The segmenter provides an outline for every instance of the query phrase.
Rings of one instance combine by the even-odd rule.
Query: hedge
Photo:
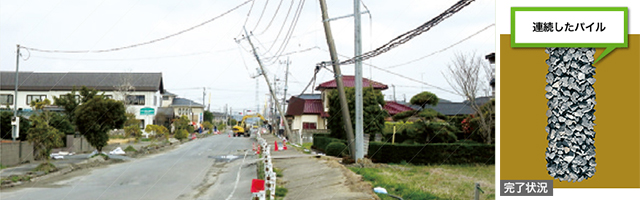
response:
[[[379,142],[370,142],[368,152],[369,157],[373,162],[390,163],[400,163],[403,161],[414,164],[467,164],[472,163],[491,164],[495,164],[495,145],[459,143],[449,143],[419,144],[394,144]]]
[[[321,151],[326,152],[326,146],[332,142],[341,142],[347,145],[347,144],[346,140],[342,140],[340,139],[323,136],[315,135],[314,133],[313,140],[313,148],[314,148]]]

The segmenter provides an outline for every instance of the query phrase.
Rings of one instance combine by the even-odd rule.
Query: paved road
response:
[[[251,199],[250,188],[251,179],[256,177],[255,155],[250,152],[245,156],[245,150],[251,150],[252,139],[246,138],[230,138],[225,134],[200,139],[184,144],[175,149],[165,153],[92,170],[89,174],[72,178],[36,188],[32,187],[15,190],[1,191],[0,196],[4,199],[106,199],[111,200],[120,199]]]

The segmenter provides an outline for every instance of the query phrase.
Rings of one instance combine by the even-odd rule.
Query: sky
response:
[[[287,96],[301,94],[313,77],[313,72],[317,63],[330,60],[318,1],[282,0],[254,0],[234,9],[248,0],[218,1],[203,0],[185,1],[145,0],[26,0],[20,1],[0,0],[0,71],[16,71],[16,44],[32,48],[54,50],[96,50],[117,48],[146,42],[172,35],[196,26],[196,28],[156,42],[116,51],[100,53],[55,53],[21,50],[20,71],[49,72],[162,72],[165,89],[179,96],[202,103],[203,87],[206,93],[205,102],[214,111],[221,111],[227,106],[234,110],[263,108],[269,92],[264,78],[260,76],[256,79],[258,64],[243,31],[243,26],[249,31],[257,52],[264,65],[267,76],[273,82],[275,76],[278,98],[283,98],[286,60],[290,60]],[[397,100],[408,100],[420,91],[429,91],[441,98],[456,102],[463,101],[463,97],[454,93],[445,76],[447,69],[457,54],[484,56],[495,51],[495,1],[491,0],[477,0],[428,31],[385,53],[364,62],[363,77],[389,85],[390,89],[383,91],[386,99],[392,100],[394,84]],[[458,0],[429,1],[413,0],[381,1],[363,0],[361,10],[371,13],[362,15],[362,52],[368,52],[421,25],[455,4]],[[354,17],[332,20],[331,26],[338,53],[351,58],[354,54]],[[326,0],[330,18],[353,14],[353,1]],[[315,85],[331,80],[334,74],[324,69],[317,74]],[[343,75],[354,75],[354,65],[341,66]],[[408,64],[402,64],[428,55],[430,56]],[[395,75],[375,68],[370,65],[395,73]],[[311,87],[304,93],[312,93]]]

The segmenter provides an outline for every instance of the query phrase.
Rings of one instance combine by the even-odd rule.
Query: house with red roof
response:
[[[334,78],[332,80],[322,83],[315,88],[316,91],[321,91],[324,112],[329,112],[328,96],[329,92],[334,89],[337,89],[337,84]],[[385,90],[389,88],[388,86],[382,83],[370,80],[366,78],[362,78],[362,82],[363,87],[372,87],[379,90]],[[355,87],[355,77],[353,76],[344,75],[342,78],[344,87]]]
[[[286,112],[286,117],[289,123],[292,130],[315,129],[326,129],[326,118],[328,117],[328,113],[324,111],[322,102],[320,94],[303,94],[296,96],[292,96],[289,100],[288,106]]]

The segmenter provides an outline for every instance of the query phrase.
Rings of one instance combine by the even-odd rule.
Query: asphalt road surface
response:
[[[84,175],[39,186],[16,189],[3,190],[0,194],[1,199],[5,200],[16,199],[103,199],[107,200],[126,199],[251,199],[250,186],[251,182],[256,176],[255,155],[251,153],[252,143],[251,138],[243,138],[229,137],[225,134],[212,136],[183,144],[175,149],[164,153],[92,170]]]

